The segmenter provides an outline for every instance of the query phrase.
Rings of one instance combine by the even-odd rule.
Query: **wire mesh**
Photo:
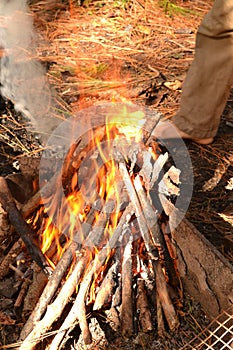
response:
[[[217,317],[201,332],[196,336],[187,344],[180,350],[222,350],[233,349],[233,306],[226,311],[224,311]]]

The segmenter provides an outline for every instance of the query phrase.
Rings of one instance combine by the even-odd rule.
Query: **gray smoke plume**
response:
[[[27,0],[1,0],[0,5],[0,46],[4,51],[4,55],[1,60],[0,76],[1,88],[1,95],[6,98],[12,101],[16,110],[21,112],[25,116],[29,122],[28,127],[32,126],[33,130],[40,134],[45,139],[58,122],[52,115],[53,106],[52,99],[53,99],[50,87],[47,80],[44,68],[35,58],[35,52],[36,34],[33,25],[33,18],[28,9]]]

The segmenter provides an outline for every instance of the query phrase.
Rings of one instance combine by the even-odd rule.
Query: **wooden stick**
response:
[[[119,274],[117,280],[118,284],[112,298],[111,305],[110,309],[105,311],[106,316],[109,323],[112,329],[116,331],[119,331],[121,326],[119,314],[119,308],[122,302],[122,274]],[[116,255],[118,260],[119,259],[118,255],[119,249],[115,250],[115,257]]]
[[[67,332],[71,331],[77,323],[79,323],[82,334],[83,339],[86,344],[90,344],[92,340],[92,336],[88,327],[86,312],[85,307],[85,300],[94,275],[98,274],[106,260],[110,255],[113,249],[116,245],[121,235],[124,233],[132,214],[132,207],[133,206],[129,205],[124,212],[116,229],[113,235],[105,246],[102,248],[100,252],[96,254],[94,259],[89,265],[83,278],[78,294],[74,303],[69,313],[61,327],[58,333],[53,340],[50,346],[50,350],[59,349],[61,343]]]
[[[67,332],[70,332],[74,327],[77,321],[78,322],[82,333],[83,340],[86,345],[90,344],[92,341],[92,337],[89,329],[87,320],[85,300],[92,281],[94,274],[98,274],[99,270],[103,265],[105,263],[106,259],[110,253],[110,249],[103,248],[100,253],[96,255],[94,260],[89,264],[86,270],[81,283],[80,288],[74,303],[68,315],[62,325],[57,334],[50,345],[50,350],[55,350],[59,349],[62,341]]]
[[[22,284],[20,291],[14,304],[14,307],[17,308],[21,307],[22,304],[27,293],[29,285],[30,285],[32,281],[29,279],[25,279]]]
[[[73,293],[87,265],[90,260],[90,256],[91,255],[87,254],[81,258],[76,264],[73,271],[63,286],[54,302],[47,307],[47,310],[43,319],[36,324],[30,333],[25,339],[21,345],[19,349],[22,350],[29,350],[34,349],[36,345],[40,342],[40,337],[46,334],[49,329],[55,320],[60,316],[66,305],[70,297]]]
[[[152,261],[153,267],[155,271],[156,277],[156,282],[157,292],[159,296],[162,307],[169,327],[172,331],[176,330],[179,326],[179,321],[174,307],[171,300],[170,296],[168,292],[167,285],[164,274],[162,270],[161,264],[157,261]]]
[[[156,293],[157,315],[157,327],[158,335],[162,337],[166,334],[164,319],[163,315],[163,311],[162,307],[158,293]]]
[[[149,256],[152,262],[153,267],[156,277],[158,292],[164,311],[169,327],[172,330],[176,329],[179,325],[179,321],[174,308],[167,289],[165,277],[163,273],[162,268],[159,262],[159,256],[158,249],[156,248],[154,240],[150,230],[149,230],[139,199],[127,170],[125,163],[121,160],[119,165],[122,173],[122,175],[129,193],[130,198],[135,208],[135,214],[137,218],[140,230],[145,243],[146,248]]]
[[[106,228],[106,226],[115,207],[115,201],[109,199],[104,206],[99,216],[97,221],[94,225],[88,236],[84,242],[83,244],[87,247],[92,249],[97,247],[98,248],[102,245],[103,245],[104,232]]]
[[[23,247],[23,243],[21,237],[12,247],[6,256],[5,256],[0,265],[0,279],[1,279],[7,275],[9,271],[10,265],[14,263],[17,256],[20,252],[22,252]]]
[[[41,335],[40,330],[33,328],[37,325],[46,309],[53,296],[64,274],[71,262],[74,256],[76,250],[79,244],[74,241],[64,254],[55,269],[53,273],[52,277],[49,281],[42,294],[39,302],[31,315],[28,320],[21,333],[21,339],[25,339],[26,342],[33,338],[35,336]],[[103,233],[98,226],[98,221],[96,225],[99,231],[93,228],[93,230],[88,234],[87,241],[91,236],[94,241],[92,241],[92,245],[99,241],[99,236]],[[44,328],[49,329],[50,325],[52,324],[53,320],[48,316],[41,321]],[[86,233],[91,229],[91,225],[85,226],[84,222]],[[72,285],[72,278],[76,278],[75,277],[72,272],[73,277],[69,277],[68,282],[71,278],[70,284]],[[70,293],[73,293],[72,289],[70,289]],[[46,326],[46,322],[50,323]],[[32,334],[29,333],[33,330]]]
[[[28,319],[21,332],[20,339],[22,340],[26,338],[40,320],[47,307],[49,303],[53,297],[67,269],[71,263],[75,255],[75,251],[77,247],[77,243],[73,242],[63,255],[56,267],[52,275],[42,293],[39,301]]]
[[[158,113],[152,112],[152,115],[149,115],[150,111],[147,111],[146,114],[146,121],[144,125],[143,126],[143,140],[146,145],[147,145],[151,142],[153,138],[152,134],[157,125],[161,118],[161,115]]]
[[[33,259],[42,269],[46,276],[51,276],[51,269],[48,264],[40,249],[33,240],[34,233],[28,224],[25,222],[16,206],[6,181],[3,177],[0,177],[0,200],[4,209],[9,215],[9,219],[11,223],[22,239],[29,253]]]
[[[105,316],[106,314],[107,321],[110,325],[112,329],[116,332],[118,332],[120,328],[120,322],[119,313],[116,307],[112,306],[110,309],[105,311]]]
[[[151,176],[150,183],[150,188],[152,188],[154,184],[158,179],[160,173],[163,167],[168,159],[168,154],[167,152],[164,154],[160,154],[158,158],[157,158],[155,163],[154,164]]]
[[[93,135],[89,135],[89,138],[87,138],[87,144],[84,144],[85,140],[85,136],[83,139],[79,138],[70,148],[67,156],[64,162],[63,168],[62,171],[62,180],[63,186],[68,194],[69,191],[68,186],[69,186],[73,177],[75,171],[80,168],[81,165],[83,161],[91,151],[95,149],[96,147],[95,141],[93,139]],[[99,141],[103,140],[103,139],[106,135],[106,127],[104,126],[99,126],[95,131],[95,136],[98,136]],[[78,153],[77,150],[78,146],[79,148]],[[75,152],[77,153],[75,156]],[[98,163],[97,158],[96,161]]]
[[[21,213],[24,218],[28,218],[42,203],[43,205],[43,201],[42,199],[43,195],[46,195],[46,199],[54,194],[54,187],[55,189],[59,178],[59,171],[52,176],[52,177],[49,182],[45,184],[43,188],[38,190],[29,200],[28,202],[24,204],[21,208]]]
[[[125,248],[123,256],[122,269],[122,294],[121,317],[120,315],[121,323],[121,329],[122,335],[128,337],[132,336],[133,332],[133,301],[132,278],[132,255],[131,257],[132,249],[132,236]]]
[[[157,249],[154,244],[152,236],[148,228],[146,220],[142,209],[140,203],[139,199],[134,186],[133,185],[132,181],[128,173],[124,160],[121,159],[119,164],[119,168],[122,174],[122,176],[129,194],[130,199],[134,206],[135,210],[135,214],[137,218],[140,229],[148,254],[153,255],[151,256],[154,260],[158,258],[158,254]]]
[[[134,179],[135,188],[136,188],[140,203],[144,213],[146,221],[150,230],[152,234],[153,240],[156,246],[162,251],[164,258],[164,262],[169,279],[169,282],[175,287],[180,287],[180,282],[176,273],[174,262],[173,258],[170,255],[164,236],[158,223],[158,214],[156,214],[155,210],[152,206],[142,186],[139,176]]]
[[[108,304],[111,302],[114,291],[116,288],[116,277],[119,270],[119,261],[116,261],[109,269],[106,276],[101,284],[100,288],[98,291],[93,308],[93,310],[100,310],[103,306]]]
[[[26,296],[25,297],[24,301],[22,314],[25,320],[28,316],[34,309],[45,287],[47,282],[47,278],[46,277],[38,266],[34,263],[32,267],[33,271],[33,279],[30,285]]]
[[[62,174],[62,181],[63,187],[66,191],[67,192],[69,191],[68,186],[70,189],[70,182],[73,176],[75,169],[73,166],[74,154],[78,147],[81,141],[81,138],[80,138],[72,144],[67,154],[63,163]]]
[[[76,237],[74,235],[73,240],[74,240],[63,255],[56,267],[42,294],[39,301],[33,311],[25,325],[21,333],[20,338],[25,339],[29,334],[37,323],[41,318],[47,307],[53,297],[66,271],[74,259],[77,258],[76,253],[77,249],[80,247],[79,240],[77,242],[75,241]],[[87,217],[88,225],[82,224],[81,229],[85,237],[91,229],[91,225],[93,221],[94,217],[93,215],[94,209],[90,211]]]
[[[142,278],[138,278],[137,281],[137,294],[136,301],[137,311],[139,311],[139,323],[143,332],[147,332],[152,330],[153,328],[152,322],[151,319],[151,315],[149,307],[146,293],[145,282]]]
[[[179,321],[170,297],[168,292],[167,283],[160,263],[156,256],[152,257],[152,262],[156,278],[156,282],[157,290],[164,312],[167,321],[170,329],[173,330],[177,329],[179,325]],[[141,183],[139,177],[136,179],[135,177],[135,182],[138,195],[140,198],[143,208],[143,212],[149,225],[152,235],[155,244],[160,245],[164,251],[166,258],[168,261],[170,272],[172,269],[172,275],[176,276],[173,262],[170,256],[163,238],[159,227],[157,221],[154,211],[150,206],[149,202],[144,194]]]

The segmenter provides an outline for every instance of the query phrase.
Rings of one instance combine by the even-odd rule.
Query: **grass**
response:
[[[159,4],[163,9],[165,13],[166,14],[172,17],[178,15],[186,16],[191,15],[196,15],[196,16],[200,15],[198,12],[189,8],[184,7],[176,5],[176,3],[175,1],[167,0],[159,0]]]

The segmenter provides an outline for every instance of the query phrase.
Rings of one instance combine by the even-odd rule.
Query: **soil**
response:
[[[170,117],[178,111],[182,83],[194,54],[195,31],[203,16],[211,6],[212,1],[151,1],[114,1],[109,3],[102,1],[84,1],[83,6],[78,6],[78,1],[38,1],[34,0],[30,2],[32,12],[35,17],[35,26],[44,40],[38,50],[38,58],[47,68],[48,78],[55,89],[64,109],[73,114],[82,108],[98,103],[125,98]],[[212,145],[204,146],[198,145],[191,142],[186,143],[193,165],[194,183],[192,199],[186,216],[197,228],[229,261],[233,263],[233,137],[233,93],[229,98],[222,117],[218,133]],[[39,137],[28,131],[21,113],[15,111],[13,103],[0,97],[0,176],[20,172],[19,161],[22,157],[39,157],[44,146]],[[208,320],[200,308],[190,296],[186,297],[181,329],[174,337],[169,335],[162,340],[152,336],[139,335],[135,340],[124,340],[120,337],[114,338],[114,345],[96,344],[97,349],[141,349],[148,345],[152,349],[180,349],[208,324]],[[17,321],[15,325],[4,325],[0,336],[2,345],[16,342],[21,321]],[[13,297],[8,297],[10,305],[6,306],[6,299],[2,309],[6,309],[10,318],[17,319],[13,305]],[[80,39],[79,56],[74,51],[72,43],[67,40],[68,35],[75,35]],[[135,44],[128,43],[128,52],[121,47],[126,44],[121,33],[130,33],[131,41]],[[118,25],[118,36],[112,23],[115,19]],[[10,237],[5,250],[13,243]],[[101,38],[96,41],[93,30]],[[111,33],[110,21],[115,31]],[[111,34],[115,42],[115,49],[111,38]]]

